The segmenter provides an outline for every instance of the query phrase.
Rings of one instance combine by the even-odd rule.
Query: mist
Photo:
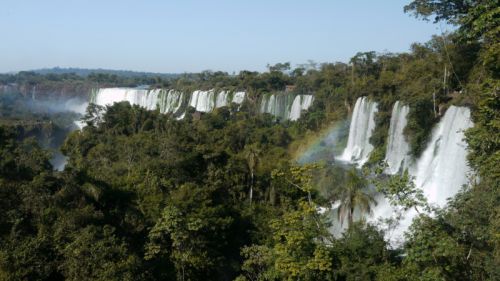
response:
[[[48,94],[41,97],[36,97],[33,95],[29,97],[18,92],[13,91],[0,93],[0,115],[2,124],[7,125],[16,129],[20,140],[28,138],[35,138],[41,147],[50,151],[52,155],[50,161],[54,169],[59,171],[63,170],[67,161],[67,157],[63,155],[60,149],[69,133],[80,128],[74,123],[78,121],[83,117],[88,103],[85,99],[76,97],[66,98]]]

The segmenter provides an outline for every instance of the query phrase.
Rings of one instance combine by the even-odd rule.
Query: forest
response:
[[[269,65],[266,72],[241,71],[237,74],[209,71],[170,77],[132,76],[98,73],[86,75],[25,72],[0,75],[0,213],[0,280],[279,280],[500,280],[500,100],[499,96],[500,6],[497,0],[412,0],[403,11],[419,19],[456,25],[455,32],[434,36],[426,43],[414,43],[407,53],[359,52],[347,62],[323,63],[310,62],[293,68],[288,62]],[[409,105],[408,124],[404,131],[413,156],[421,155],[434,126],[452,104],[471,108],[474,126],[465,132],[469,164],[478,178],[465,187],[442,208],[430,206],[406,173],[390,176],[382,175],[392,106],[397,100]],[[240,106],[225,106],[200,115],[188,114],[183,119],[123,102],[104,107],[90,103],[81,120],[86,126],[80,129],[71,128],[72,113],[31,106],[34,88],[38,99],[52,100],[77,98],[86,99],[91,89],[98,87],[135,87],[144,85],[190,91],[198,89],[244,90],[248,97]],[[365,96],[378,101],[380,109],[375,116],[375,128],[370,141],[374,149],[362,169],[335,170],[326,162],[298,164],[296,154],[334,123],[348,118],[357,99]],[[368,213],[374,198],[364,191],[371,183],[395,205],[419,212],[406,233],[403,245],[390,244],[381,225],[353,219],[352,210],[357,208]],[[291,84],[293,93],[314,95],[314,103],[297,121],[279,120],[272,115],[259,113],[257,102],[263,95],[283,92]],[[57,146],[68,159],[64,170],[58,172],[51,163],[51,150]],[[335,220],[319,211],[336,201],[340,201],[339,219]],[[346,229],[339,237],[328,231],[335,222],[345,224]]]

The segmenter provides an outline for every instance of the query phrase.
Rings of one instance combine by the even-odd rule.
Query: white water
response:
[[[151,90],[157,92],[158,99],[157,103],[160,108],[160,112],[163,113],[177,113],[181,109],[183,98],[183,93],[173,90]]]
[[[362,97],[357,99],[354,109],[350,125],[348,141],[347,145],[340,159],[346,161],[357,164],[359,166],[361,166],[368,161],[371,152],[373,148],[369,141],[375,127],[375,123],[374,118],[375,114],[378,110],[377,103],[369,100],[367,97]]]
[[[311,95],[297,95],[294,100],[290,111],[289,118],[290,120],[295,121],[299,119],[301,115],[302,110],[307,110],[312,104],[313,100],[313,96]]]
[[[132,104],[137,104],[147,108],[148,104],[140,104],[140,97],[146,94],[147,90],[134,89],[128,88],[103,88],[98,90],[92,98],[91,102],[98,105],[103,106],[111,105],[116,102],[127,101]]]
[[[215,107],[218,108],[223,107],[228,105],[228,103],[229,93],[226,91],[222,91],[218,93],[216,98]]]
[[[133,88],[101,88],[95,93],[91,99],[92,103],[103,106],[111,105],[116,102],[127,101],[132,105],[137,105],[145,108],[149,110],[154,110],[159,108],[161,113],[174,113],[178,112],[182,105],[183,93],[173,90],[154,89],[152,90]]]
[[[273,94],[271,95],[267,95],[262,97],[260,108],[260,113],[268,113],[279,118],[283,120],[290,120],[295,121],[299,119],[303,110],[307,110],[312,104],[315,98],[311,95],[298,95],[294,96],[290,94]]]
[[[278,97],[277,99],[275,94],[272,95],[263,97],[260,103],[260,112],[263,113],[268,113],[274,116],[279,117],[286,119],[287,114],[286,111],[286,107],[285,109],[281,102],[278,102]]]
[[[458,192],[462,185],[467,184],[468,180],[467,177],[470,172],[470,169],[467,163],[467,145],[464,139],[464,130],[473,126],[470,116],[470,110],[465,107],[450,106],[436,128],[433,131],[431,140],[418,161],[415,168],[412,173],[416,177],[416,186],[422,188],[429,202],[442,207],[446,204],[448,198],[453,196]]]
[[[102,106],[111,105],[116,102],[127,101],[131,104],[140,106],[150,110],[159,108],[161,113],[174,113],[177,117],[182,116],[187,104],[199,112],[210,112],[217,108],[227,106],[231,103],[242,104],[246,97],[246,93],[242,91],[231,93],[227,91],[221,91],[217,93],[213,90],[206,91],[196,90],[190,95],[185,97],[183,93],[175,90],[128,88],[101,88],[94,92],[91,98],[91,102]],[[311,95],[295,95],[286,94],[284,95],[270,95],[265,97],[261,100],[260,109],[262,113],[270,113],[284,120],[290,120],[294,121],[300,118],[302,111],[308,109],[311,105],[315,98]]]
[[[403,133],[407,123],[407,116],[409,112],[409,106],[402,105],[398,100],[393,107],[390,124],[385,160],[388,165],[385,173],[392,174],[396,174],[407,168],[410,163],[409,151],[410,147]]]
[[[211,112],[215,107],[215,99],[214,92],[213,90],[207,91],[200,91],[196,90],[198,91],[194,91],[191,97],[189,104],[190,106],[195,108],[197,110],[195,111],[204,112]]]
[[[102,106],[111,105],[116,102],[127,101],[131,104],[140,106],[150,110],[159,108],[161,113],[173,113],[182,117],[181,111],[185,110],[184,93],[174,90],[154,89],[150,90],[137,88],[102,88],[93,93],[91,98],[91,102]],[[196,90],[190,96],[186,98],[187,105],[194,107],[198,112],[210,112],[217,108],[229,105],[230,102],[241,104],[245,98],[245,92],[237,92],[231,96],[226,90],[215,94],[214,90],[204,91]]]
[[[411,162],[408,155],[409,147],[403,137],[403,133],[409,108],[398,102],[393,107],[386,160],[389,164],[389,168],[386,173],[398,173],[402,167],[409,169],[410,173],[415,179],[415,185],[422,190],[429,204],[433,206],[444,207],[448,199],[454,196],[462,186],[468,183],[468,176],[471,171],[467,163],[467,146],[464,140],[464,130],[473,126],[470,116],[470,110],[465,107],[451,106],[433,130],[431,135],[431,139],[419,159]],[[411,224],[413,219],[418,213],[412,209],[404,212],[398,226],[386,232],[386,238],[394,245],[400,245],[404,240],[404,233]],[[378,205],[373,206],[373,214],[367,217],[368,221],[373,223],[381,218],[385,219],[394,217],[399,208],[391,206],[383,196],[377,196]],[[369,122],[363,115],[370,115],[367,108],[364,113],[360,113],[363,106],[370,108],[367,104],[363,105],[363,100],[358,100],[356,105],[351,124],[349,140],[351,136],[359,133],[352,129],[353,124],[363,130],[370,127]],[[353,143],[365,143],[370,136],[364,134],[365,141],[351,142],[351,148]],[[333,232],[339,232],[335,228]]]
[[[238,104],[242,104],[244,100],[246,95],[245,92],[237,92],[235,93],[234,93],[233,97],[232,102]]]
[[[190,99],[189,105],[193,107],[200,112],[210,112],[217,108],[229,105],[230,101],[230,94],[226,91],[222,91],[217,94],[216,95],[213,89],[208,91],[194,91]],[[245,92],[236,92],[233,96],[231,102],[235,103],[240,104],[244,101],[245,97]]]

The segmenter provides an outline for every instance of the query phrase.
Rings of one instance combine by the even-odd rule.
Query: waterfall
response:
[[[215,107],[218,108],[223,107],[228,105],[228,103],[229,93],[226,91],[222,91],[218,93],[216,98]]]
[[[210,112],[217,108],[227,106],[231,103],[242,104],[246,97],[246,93],[242,91],[231,93],[227,91],[221,91],[217,93],[213,90],[204,91],[200,90],[196,90],[190,95],[186,95],[179,91],[174,90],[160,89],[126,88],[101,88],[92,92],[90,102],[102,106],[111,105],[116,102],[127,101],[131,104],[140,106],[150,110],[159,109],[161,113],[173,113],[176,117],[183,116],[186,106],[190,106],[199,112]],[[308,109],[311,105],[315,98],[311,95],[274,94],[263,97],[259,106],[261,113],[269,113],[283,120],[290,120],[294,121],[300,118],[302,111]]]
[[[183,98],[183,93],[173,90],[155,89],[151,90],[135,88],[102,88],[94,92],[91,94],[91,102],[102,106],[111,105],[116,102],[127,101],[132,105],[137,105],[145,108],[151,110],[159,109],[161,113],[176,113],[181,109]]]
[[[261,100],[260,109],[260,113],[268,113],[283,120],[290,120],[295,121],[300,118],[302,110],[307,110],[311,106],[314,99],[313,95],[298,95],[294,96],[293,94],[273,94],[269,95],[264,95]]]
[[[295,121],[299,119],[301,115],[302,110],[307,110],[312,104],[313,100],[313,96],[311,95],[297,95],[294,100],[290,111],[289,118],[290,120]]]
[[[287,120],[289,117],[289,113],[291,105],[293,101],[293,97],[291,95],[283,94],[272,94],[270,95],[266,95],[262,97],[261,104],[261,113],[268,113],[282,120]]]
[[[141,96],[146,94],[147,90],[140,89],[126,88],[103,88],[95,92],[91,99],[92,103],[103,106],[111,105],[116,102],[127,101],[133,105],[138,105],[148,108],[149,103],[145,104],[141,104],[141,101],[144,102],[144,99],[141,100]]]
[[[395,174],[407,168],[410,162],[409,155],[409,145],[405,138],[403,131],[407,123],[407,116],[409,112],[409,106],[403,105],[398,101],[393,106],[391,118],[385,160],[388,165],[385,173],[391,174]]]
[[[178,113],[182,106],[183,97],[183,93],[173,90],[151,90],[153,91],[157,91],[158,93],[159,98],[157,102],[160,108],[160,112],[163,113]]]
[[[213,90],[207,91],[202,91],[196,90],[198,91],[194,91],[192,95],[190,100],[189,105],[195,108],[197,110],[195,111],[204,112],[211,112],[215,107],[215,97],[214,92]]]
[[[190,100],[189,105],[193,107],[200,112],[210,112],[217,108],[225,106],[229,104],[230,97],[228,91],[221,91],[216,96],[214,90],[207,91],[194,91],[192,95]],[[240,104],[244,101],[245,97],[245,92],[237,92],[233,95],[231,103],[235,103]]]
[[[464,184],[468,183],[467,176],[470,171],[467,161],[467,145],[464,139],[464,135],[463,131],[473,126],[470,116],[470,110],[465,107],[461,107],[451,106],[446,112],[444,116],[432,133],[432,138],[428,145],[417,162],[412,174],[416,177],[416,186],[422,188],[429,202],[440,206],[444,206],[448,198],[454,196]]]
[[[91,95],[90,102],[102,106],[111,105],[116,102],[127,101],[132,105],[137,105],[145,108],[151,110],[159,109],[161,113],[173,113],[177,117],[182,116],[187,105],[193,107],[200,112],[210,112],[217,108],[229,105],[230,102],[241,104],[244,100],[246,96],[245,92],[235,92],[232,96],[226,91],[222,91],[216,94],[214,90],[205,91],[197,90],[190,95],[185,96],[182,92],[171,89],[151,89],[151,90],[140,88],[102,88],[97,90],[93,90]]]
[[[374,147],[370,144],[369,140],[375,127],[374,116],[378,109],[378,103],[371,101],[366,97],[361,97],[357,99],[354,109],[350,125],[348,141],[347,145],[340,159],[350,162],[355,163],[359,166],[361,166],[368,161],[369,155]]]
[[[233,97],[232,102],[238,104],[242,104],[245,98],[246,94],[245,92],[237,92],[235,93],[234,93]]]
[[[427,200],[432,205],[443,207],[447,204],[447,199],[453,197],[459,190],[464,185],[468,183],[467,176],[471,171],[467,163],[467,145],[464,140],[464,130],[473,126],[470,116],[470,110],[465,107],[461,107],[451,106],[440,121],[433,130],[431,139],[421,156],[416,162],[416,164],[408,165],[411,175],[415,177],[415,181],[416,187],[422,189]],[[386,233],[387,238],[395,245],[403,243],[403,234],[411,224],[414,217],[418,215],[415,210],[411,209],[404,214],[398,226],[390,233]],[[396,209],[390,205],[385,198],[377,198],[378,205],[373,208],[374,216],[367,221],[375,222],[378,217],[388,218],[391,217]],[[401,109],[405,108],[399,105]],[[400,116],[404,115],[399,113]]]

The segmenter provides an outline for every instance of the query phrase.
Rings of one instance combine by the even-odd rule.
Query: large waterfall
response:
[[[453,197],[463,185],[467,184],[470,171],[467,161],[467,145],[464,140],[464,130],[473,126],[470,116],[470,110],[465,107],[451,106],[432,131],[431,138],[424,151],[418,159],[413,159],[409,154],[409,145],[404,136],[403,132],[407,122],[407,118],[410,108],[398,101],[393,105],[385,160],[388,166],[384,173],[391,174],[396,174],[407,168],[415,183],[416,187],[422,190],[429,203],[434,206],[444,207],[449,198]],[[364,97],[357,100],[352,117],[349,132],[348,143],[340,159],[342,159],[361,166],[368,158],[373,147],[368,143],[374,126],[374,115],[377,110],[377,104]],[[404,213],[397,227],[386,232],[386,238],[394,244],[400,244],[403,240],[403,233],[407,230],[417,213],[412,209]],[[379,218],[393,218],[398,208],[393,207],[380,193],[376,195],[378,203],[373,209],[373,214],[366,219],[374,224]],[[332,232],[339,234],[341,230],[337,226]]]
[[[464,139],[464,130],[473,126],[470,116],[470,110],[465,107],[461,107],[451,106],[447,111],[437,126],[433,131],[431,140],[418,161],[413,173],[416,178],[416,186],[422,188],[429,202],[440,206],[444,206],[448,198],[455,195],[462,185],[466,184],[468,180],[467,177],[470,171],[467,161],[467,145]]]
[[[193,107],[200,112],[210,112],[217,108],[229,105],[231,102],[241,104],[245,98],[245,92],[237,92],[232,94],[226,91],[222,91],[216,94],[214,90],[204,91],[195,91],[189,96],[185,95],[181,92],[175,90],[157,89],[123,88],[102,88],[93,92],[91,96],[91,102],[98,105],[111,105],[116,102],[127,101],[133,105],[138,105],[147,109],[152,110],[159,108],[161,113],[173,113],[179,117],[183,116],[187,105]]]
[[[211,91],[194,91],[191,97],[189,104],[190,106],[195,108],[197,110],[195,111],[204,112],[211,112],[215,107],[215,95],[213,90],[209,90]]]
[[[405,105],[398,101],[393,106],[390,124],[385,160],[388,165],[386,172],[390,174],[395,174],[407,168],[410,163],[409,155],[409,145],[403,133],[407,123],[407,116],[409,112],[409,106]]]
[[[159,108],[161,113],[176,113],[181,109],[183,101],[183,93],[173,90],[155,89],[151,90],[135,88],[102,88],[92,93],[90,102],[101,106],[110,105],[116,102],[127,101],[133,105],[138,105],[147,109],[152,110]]]
[[[357,99],[352,116],[349,132],[348,143],[340,159],[350,162],[355,163],[359,166],[361,166],[368,161],[369,155],[373,149],[373,146],[371,145],[369,140],[375,127],[375,123],[374,116],[378,109],[378,104],[370,100],[366,97],[361,97]]]
[[[294,100],[290,111],[289,119],[293,121],[295,121],[299,119],[301,115],[302,110],[307,110],[312,104],[313,100],[313,96],[311,95],[297,95]]]
[[[299,95],[287,94],[284,93],[280,94],[276,94],[264,95],[261,100],[260,105],[260,113],[268,113],[279,118],[283,120],[290,120],[295,121],[299,119],[303,110],[307,110],[311,105],[315,98],[311,95]]]
[[[212,90],[205,91],[197,90],[188,95],[176,90],[157,89],[125,88],[102,88],[92,92],[90,102],[101,106],[110,105],[116,102],[127,101],[131,104],[140,106],[150,110],[159,109],[161,113],[173,113],[179,120],[184,117],[187,106],[193,107],[197,112],[210,112],[217,108],[230,105],[232,103],[241,105],[246,98],[246,93],[242,91],[234,92],[230,92],[223,90],[219,92]],[[269,113],[283,120],[290,120],[294,121],[299,119],[303,110],[307,110],[311,106],[314,99],[313,95],[275,94],[263,96],[259,107],[261,113]]]
[[[229,96],[229,92],[225,91],[222,91],[217,94],[217,95],[215,103],[215,107],[218,108],[225,106],[226,106],[230,103],[228,102]]]

